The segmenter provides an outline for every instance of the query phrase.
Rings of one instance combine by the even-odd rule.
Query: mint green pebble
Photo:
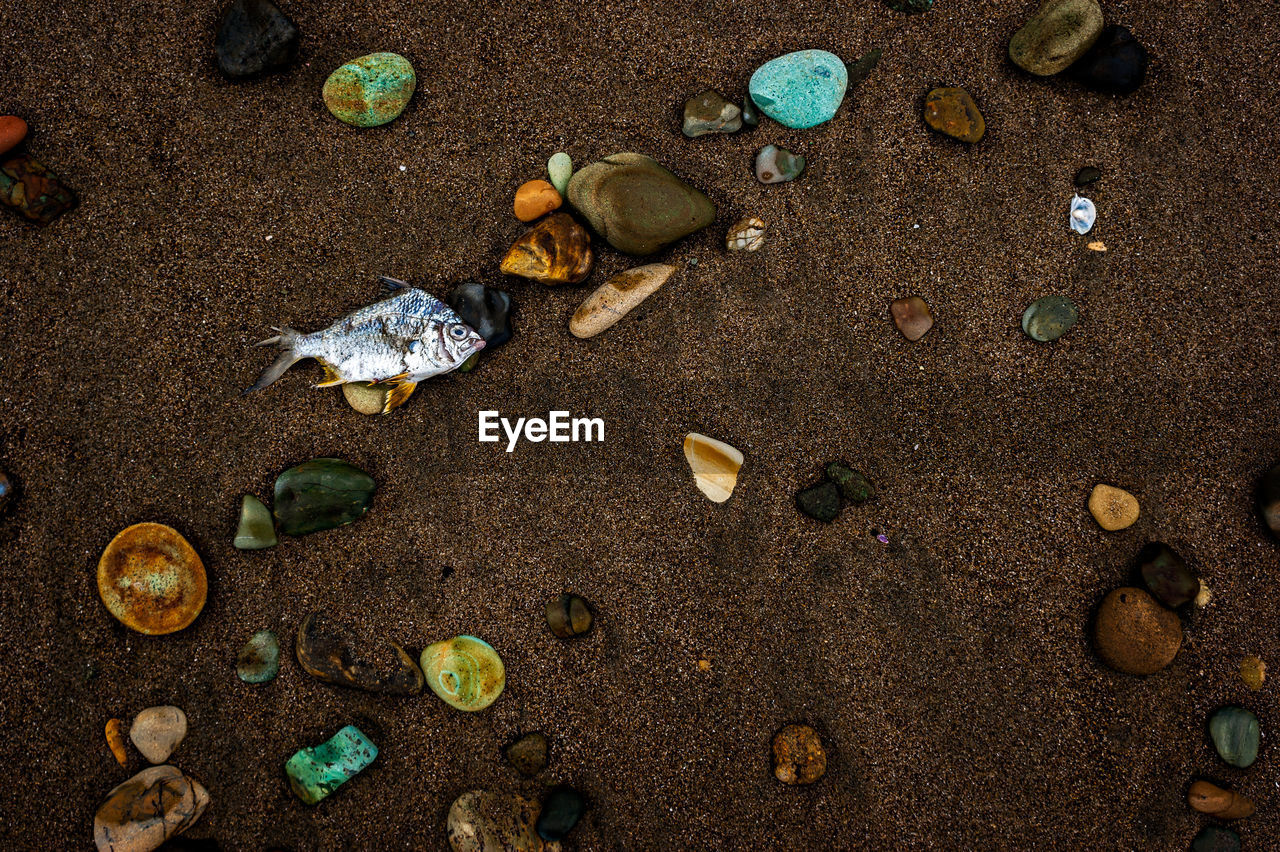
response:
[[[566,194],[569,181],[573,172],[572,160],[566,152],[558,152],[551,157],[547,165],[550,182],[556,190],[562,197]]]
[[[366,55],[342,65],[330,75],[323,86],[323,98],[330,112],[341,121],[358,127],[372,127],[388,123],[398,117],[409,103],[416,86],[416,77],[412,66],[407,60],[395,53],[383,52]]]
[[[372,763],[378,753],[377,747],[355,726],[347,725],[325,743],[301,749],[288,760],[285,767],[294,793],[306,804],[315,805]]]
[[[816,126],[831,119],[842,102],[848,85],[848,73],[845,64],[835,55],[827,51],[810,49],[794,52],[776,58],[764,64],[753,73],[749,83],[750,98],[765,115],[790,128],[801,129]]]

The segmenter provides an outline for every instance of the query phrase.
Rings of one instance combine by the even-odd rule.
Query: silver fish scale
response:
[[[455,368],[446,348],[445,335],[449,327],[465,323],[453,310],[428,293],[414,288],[405,288],[389,298],[353,312],[326,329],[304,337],[299,341],[298,354],[317,358],[328,364],[346,381],[376,381],[407,373],[411,381],[419,381]]]

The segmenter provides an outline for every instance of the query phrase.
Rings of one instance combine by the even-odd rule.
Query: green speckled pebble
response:
[[[268,682],[276,677],[279,671],[280,644],[276,635],[271,630],[259,630],[249,639],[240,651],[237,661],[237,674],[244,683],[257,684]]]
[[[255,495],[243,495],[239,525],[233,543],[235,548],[241,550],[254,550],[274,547],[278,542],[273,518],[270,511]]]
[[[1078,319],[1078,309],[1067,296],[1053,295],[1036,300],[1025,311],[1022,318],[1022,330],[1033,339],[1040,342],[1051,342],[1064,335],[1074,326]]]
[[[366,55],[346,63],[333,72],[323,86],[323,96],[327,107],[334,116],[348,124],[361,127],[370,127],[385,124],[395,119],[403,112],[415,90],[416,80],[413,68],[407,60],[397,54],[384,52]]]
[[[801,50],[778,57],[764,64],[753,73],[749,83],[749,96],[762,113],[792,129],[808,128],[824,123],[833,117],[844,98],[848,82],[846,65],[834,54],[821,50]]]
[[[372,763],[379,753],[377,748],[356,726],[348,725],[343,728],[331,739],[317,746],[300,749],[288,761],[285,767],[294,793],[306,804],[315,805]]]
[[[501,695],[506,683],[505,666],[497,653],[487,642],[472,636],[463,635],[429,645],[422,653],[420,663],[428,685],[443,701],[458,709],[471,712],[486,708]]]
[[[550,182],[561,196],[566,196],[569,181],[573,173],[573,167],[571,158],[567,153],[559,152],[551,157],[547,165]]]
[[[1253,764],[1256,759],[1259,746],[1260,732],[1259,720],[1252,712],[1240,707],[1231,706],[1219,709],[1210,717],[1209,724],[1210,733],[1219,756],[1227,763],[1238,768],[1245,768]]]

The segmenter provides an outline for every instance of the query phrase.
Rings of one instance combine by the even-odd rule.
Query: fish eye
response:
[[[468,334],[468,330],[464,326],[456,325],[450,328],[450,336],[456,340],[462,340],[466,338]]]

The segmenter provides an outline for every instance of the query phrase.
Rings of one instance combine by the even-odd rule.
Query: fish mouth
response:
[[[473,352],[477,352],[485,348],[486,344],[485,340],[481,338],[473,342]]]

